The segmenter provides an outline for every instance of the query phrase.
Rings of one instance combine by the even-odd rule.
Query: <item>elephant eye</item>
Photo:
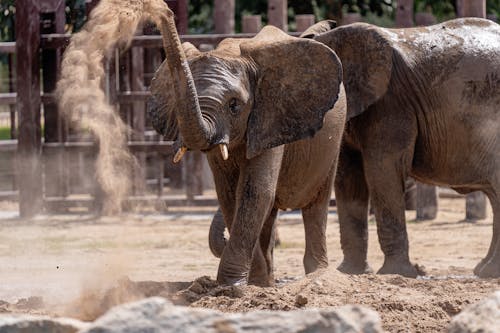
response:
[[[241,106],[236,98],[232,98],[229,102],[228,107],[231,114],[236,115],[240,112]]]

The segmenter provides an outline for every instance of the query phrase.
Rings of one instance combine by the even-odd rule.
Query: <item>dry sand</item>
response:
[[[440,199],[440,211],[436,221],[414,222],[415,212],[407,212],[411,260],[425,267],[428,276],[417,279],[409,279],[393,275],[369,275],[351,276],[340,273],[335,269],[342,259],[339,243],[338,223],[333,213],[329,221],[328,236],[330,268],[305,277],[302,266],[304,239],[301,219],[281,219],[279,229],[282,244],[275,252],[275,275],[279,282],[274,288],[244,287],[218,287],[214,282],[218,261],[208,251],[207,236],[210,217],[206,214],[187,214],[192,212],[163,215],[126,215],[110,218],[96,218],[89,216],[43,216],[31,221],[3,218],[0,222],[0,312],[23,312],[70,316],[90,320],[99,315],[112,305],[152,295],[165,296],[180,304],[217,309],[224,311],[249,311],[257,309],[287,310],[296,308],[325,307],[346,304],[364,304],[377,310],[382,316],[384,328],[391,332],[438,332],[444,330],[452,316],[469,304],[473,303],[500,288],[500,279],[477,279],[472,274],[473,267],[486,253],[491,238],[492,220],[491,210],[487,219],[476,223],[464,222],[464,199]],[[379,269],[383,259],[378,243],[373,217],[370,221],[369,263],[375,269]]]

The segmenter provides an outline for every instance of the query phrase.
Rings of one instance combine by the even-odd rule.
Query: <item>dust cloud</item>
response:
[[[119,213],[121,209],[121,203],[131,189],[131,175],[133,168],[138,167],[135,159],[128,149],[127,144],[128,127],[122,120],[116,110],[108,103],[103,88],[103,81],[105,74],[103,61],[109,58],[117,46],[128,46],[138,26],[143,19],[151,19],[158,24],[160,15],[172,15],[166,4],[160,0],[102,0],[91,13],[89,19],[81,31],[72,35],[69,46],[64,54],[60,76],[56,91],[61,112],[71,123],[75,127],[91,133],[99,143],[99,151],[96,163],[97,178],[106,197],[102,213],[108,214]]]

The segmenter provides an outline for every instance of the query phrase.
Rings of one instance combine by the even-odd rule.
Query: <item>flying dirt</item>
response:
[[[144,20],[152,20],[159,26],[163,36],[167,24],[175,24],[173,13],[163,1],[157,0],[102,0],[95,8],[81,31],[72,35],[69,46],[64,54],[60,76],[56,92],[62,113],[74,127],[91,133],[99,144],[99,152],[96,163],[97,178],[106,196],[106,200],[103,211],[109,214],[121,211],[121,203],[131,188],[130,175],[136,162],[134,157],[127,148],[127,134],[129,129],[120,117],[116,109],[107,101],[103,86],[103,80],[105,76],[104,61],[110,58],[117,47],[129,45],[139,24]]]

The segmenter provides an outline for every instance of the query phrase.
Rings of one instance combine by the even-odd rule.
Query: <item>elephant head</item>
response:
[[[209,151],[220,145],[223,158],[227,159],[227,152],[239,146],[245,146],[247,158],[251,159],[267,149],[313,136],[322,126],[325,113],[332,108],[337,99],[342,75],[341,64],[334,52],[324,45],[313,40],[291,37],[275,27],[268,26],[252,39],[227,39],[221,42],[215,50],[202,53],[189,43],[179,44],[166,49],[166,60],[157,71],[151,85],[152,97],[148,105],[148,111],[155,129],[169,140],[175,140],[183,153],[186,149]]]

